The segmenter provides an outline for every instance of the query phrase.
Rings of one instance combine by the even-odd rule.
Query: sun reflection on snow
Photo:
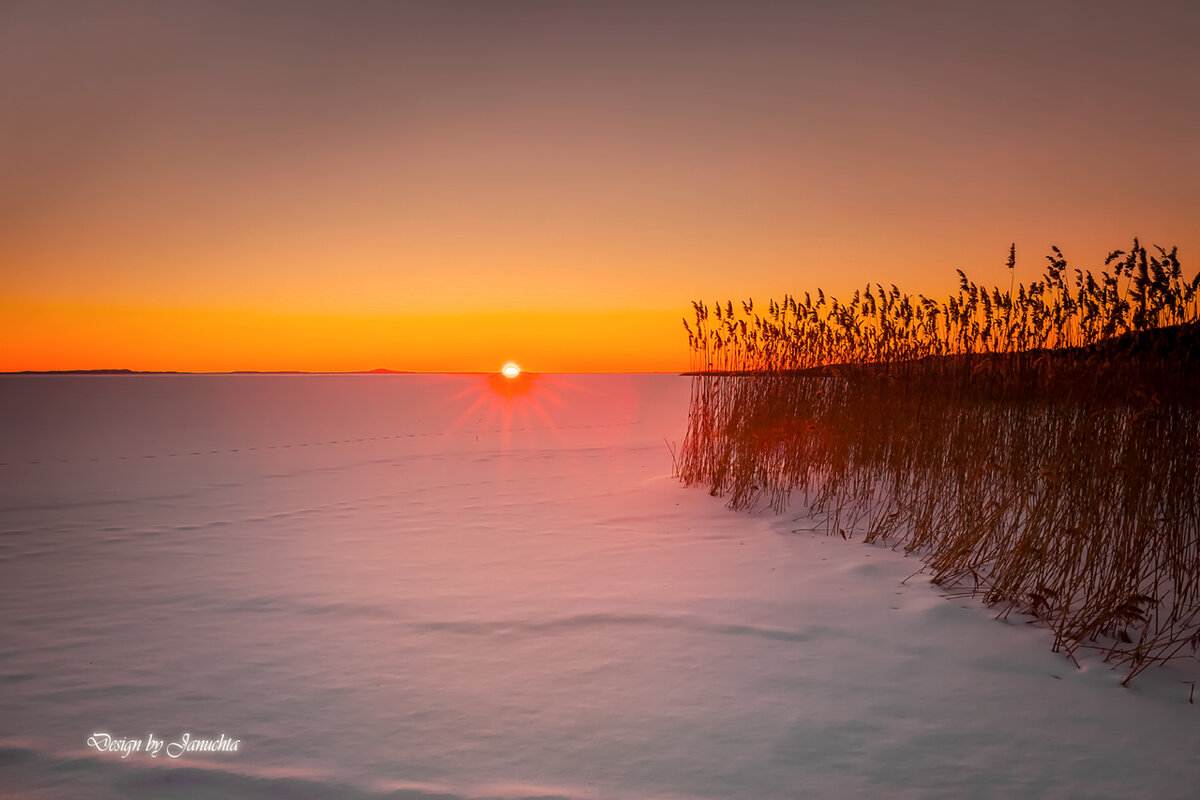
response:
[[[555,381],[537,373],[518,371],[515,375],[502,372],[485,375],[456,396],[472,398],[470,404],[460,415],[452,427],[456,429],[464,427],[500,433],[502,449],[508,449],[512,433],[519,430],[538,429],[555,433],[557,426],[547,407],[562,405],[562,401],[551,388]]]

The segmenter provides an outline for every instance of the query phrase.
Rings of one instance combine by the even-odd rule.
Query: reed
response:
[[[704,485],[738,509],[767,505],[782,513],[797,494],[833,533],[887,544],[921,556],[934,582],[953,593],[977,596],[1004,616],[1019,612],[1044,623],[1054,632],[1054,648],[1073,656],[1078,647],[1098,647],[1113,664],[1127,669],[1126,683],[1145,668],[1200,647],[1200,274],[1186,281],[1175,250],[1147,250],[1135,240],[1130,250],[1112,252],[1099,273],[1071,268],[1055,247],[1042,276],[1028,285],[1015,282],[1015,248],[1009,250],[1010,288],[979,287],[960,271],[957,293],[939,301],[877,284],[860,289],[847,304],[818,291],[770,302],[761,314],[752,303],[694,304],[694,320],[686,321],[694,374],[687,434],[675,461],[678,474],[688,485]]]

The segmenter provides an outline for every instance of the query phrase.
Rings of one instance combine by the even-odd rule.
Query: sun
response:
[[[520,375],[521,371],[520,366],[513,362],[509,362],[502,367],[501,372],[506,378],[515,378]]]

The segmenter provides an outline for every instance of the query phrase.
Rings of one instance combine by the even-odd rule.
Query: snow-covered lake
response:
[[[76,376],[0,377],[0,798],[505,798],[766,800],[809,797],[1195,797],[1200,785],[1200,706],[1187,703],[1198,662],[1147,671],[1128,688],[1097,660],[1077,667],[1049,651],[1049,634],[1016,618],[1006,625],[972,601],[946,599],[915,572],[920,563],[885,549],[823,536],[804,515],[739,514],[672,479],[668,442],[682,439],[690,380],[668,375],[546,375],[515,385],[480,376]],[[167,754],[185,735],[238,749]],[[97,733],[139,748],[125,754],[88,745]],[[149,735],[164,746],[156,756],[145,750]]]

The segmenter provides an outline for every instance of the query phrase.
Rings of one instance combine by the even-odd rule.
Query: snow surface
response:
[[[804,514],[740,514],[673,479],[667,440],[679,442],[686,421],[689,380],[667,375],[533,376],[516,386],[481,375],[0,377],[0,798],[592,798],[1001,797],[1195,797],[1200,786],[1200,706],[1187,703],[1197,661],[1149,671],[1122,689],[1119,674],[1093,658],[1080,669],[1049,650],[1050,634],[1016,618],[1005,624],[973,601],[946,599],[920,575],[904,582],[921,564],[887,549],[825,536]],[[238,752],[160,756],[99,752],[85,743],[97,731],[134,739],[226,736],[240,741]]]

